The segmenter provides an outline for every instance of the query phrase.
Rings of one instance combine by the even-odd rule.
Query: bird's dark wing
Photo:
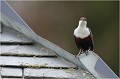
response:
[[[90,50],[93,51],[93,44],[94,46],[93,40],[93,36],[92,31],[88,28],[90,32],[90,43],[91,47],[90,45]]]

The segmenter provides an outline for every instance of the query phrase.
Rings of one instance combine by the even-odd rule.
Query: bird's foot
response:
[[[86,55],[87,57],[89,50],[88,50],[84,52]]]
[[[79,56],[84,52],[80,51],[79,52],[75,57],[79,59]]]
[[[75,58],[79,59],[79,56],[81,55],[76,55]]]

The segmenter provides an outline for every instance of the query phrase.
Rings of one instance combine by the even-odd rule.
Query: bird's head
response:
[[[79,26],[82,27],[86,27],[87,23],[87,19],[85,17],[81,17],[79,21]]]

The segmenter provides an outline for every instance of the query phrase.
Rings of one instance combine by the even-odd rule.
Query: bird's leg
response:
[[[84,54],[88,55],[88,53],[90,50],[90,48],[84,52],[86,53]]]
[[[80,48],[78,55],[79,56],[82,52],[82,50]]]
[[[88,54],[88,50],[85,51],[86,57]]]
[[[80,48],[79,53],[74,57],[78,58],[80,55],[81,53],[82,55],[82,50]]]

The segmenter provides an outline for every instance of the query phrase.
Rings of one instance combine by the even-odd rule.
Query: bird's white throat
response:
[[[89,27],[88,29],[86,26],[86,25],[83,26],[79,26],[81,25],[80,22],[78,26],[74,31],[74,35],[79,38],[84,38],[90,35]]]

